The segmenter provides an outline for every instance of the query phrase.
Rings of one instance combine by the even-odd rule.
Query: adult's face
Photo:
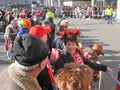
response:
[[[77,46],[75,42],[69,41],[68,41],[65,46],[66,47],[66,51],[70,53],[70,54],[74,54],[74,53],[76,50]]]
[[[37,78],[38,74],[44,69],[48,61],[48,55],[43,61],[39,63],[39,66],[35,69],[29,72],[33,77]]]
[[[17,28],[18,27],[18,23],[17,22],[13,22],[13,24],[12,24],[14,28]]]
[[[67,21],[64,26],[66,28],[68,28],[69,24]]]

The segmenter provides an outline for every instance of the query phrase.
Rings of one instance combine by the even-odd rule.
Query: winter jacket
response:
[[[47,69],[49,68],[45,67],[41,73],[39,74],[37,78],[40,86],[41,86],[42,90],[53,90],[52,86],[48,73]]]
[[[26,29],[19,30],[17,34],[17,38],[18,37],[24,34],[29,33],[29,29],[25,28]]]
[[[55,74],[57,70],[64,67],[64,64],[72,62],[76,62],[72,59],[74,58],[70,55],[71,54],[67,52],[62,54],[61,54],[60,58],[54,63],[55,69]],[[83,60],[84,64],[88,65],[90,67],[95,70],[107,71],[107,66],[105,65],[94,63],[93,63],[87,59],[84,58],[82,54],[79,50],[76,51],[79,53]]]
[[[37,80],[29,75],[28,73],[21,70],[17,68],[16,64],[14,63],[12,64],[6,69],[2,72],[0,74],[0,90],[41,90],[41,88],[38,84]]]

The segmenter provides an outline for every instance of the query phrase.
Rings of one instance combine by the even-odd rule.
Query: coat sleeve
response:
[[[59,69],[64,67],[64,64],[63,59],[64,61],[63,57],[60,57],[54,64],[54,72],[56,73]]]
[[[89,59],[84,59],[84,63],[90,67],[95,70],[100,70],[105,72],[106,70],[107,72],[107,66],[106,65],[94,63],[88,60]]]

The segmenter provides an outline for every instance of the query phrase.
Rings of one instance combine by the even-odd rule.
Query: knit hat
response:
[[[44,28],[40,25],[36,25],[31,28],[29,33],[40,38],[46,34],[50,33],[52,31],[51,27],[46,27]]]
[[[30,28],[31,26],[31,22],[27,19],[20,19],[18,22],[19,29],[20,28]]]
[[[14,44],[13,48],[14,52],[14,57],[16,61],[20,64],[24,66],[31,66],[35,65],[39,63],[47,57],[48,53],[48,49],[45,43],[37,37],[34,36],[29,34],[25,34],[21,36],[16,38]]]

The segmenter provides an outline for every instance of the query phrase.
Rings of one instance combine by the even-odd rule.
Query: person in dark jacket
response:
[[[53,48],[55,48],[59,50],[62,50],[64,48],[63,43],[63,36],[65,35],[65,31],[63,26],[61,25],[59,25],[56,29],[56,36],[53,41]]]
[[[49,59],[48,60],[47,64],[44,70],[38,75],[37,79],[39,83],[40,87],[41,85],[42,90],[53,90],[53,86],[54,80],[53,74],[51,70],[51,67]],[[35,25],[35,26],[31,28],[29,33],[33,35],[34,36],[35,36],[39,37],[42,41],[46,43],[46,42],[48,38],[47,39],[47,34],[48,34],[52,31],[51,28],[52,27],[43,27],[40,25]]]
[[[38,83],[37,78],[38,74],[44,69],[47,63],[48,54],[48,50],[49,50],[44,42],[37,37],[34,36],[29,34],[25,34],[21,36],[16,38],[14,44],[13,48],[14,52],[14,54],[15,62],[13,63],[0,73],[0,90],[42,90]]]
[[[66,52],[65,52],[62,54],[61,55],[57,61],[56,61],[54,65],[55,67],[55,74],[57,70],[64,67],[64,64],[72,62],[83,64],[85,64],[92,68],[92,69],[97,70],[101,70],[105,72],[106,71],[110,71],[112,73],[113,72],[110,68],[105,65],[94,63],[93,63],[87,59],[85,59],[82,53],[77,49],[78,43],[77,37],[73,34],[71,34],[67,35],[66,37],[64,37],[63,41],[65,46]]]
[[[47,33],[48,38],[46,42],[48,44],[50,52],[52,49],[53,42],[54,36],[54,34],[55,30],[53,33],[53,29],[51,25],[52,25],[50,21],[46,20],[44,22],[43,20],[42,26],[45,27],[51,27],[51,31],[48,35]]]

